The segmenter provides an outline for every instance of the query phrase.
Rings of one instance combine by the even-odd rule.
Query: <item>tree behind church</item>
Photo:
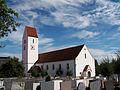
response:
[[[24,75],[24,69],[22,63],[18,61],[18,58],[14,57],[12,58],[10,58],[10,59],[7,63],[3,64],[0,68],[0,78],[14,77],[23,77]]]

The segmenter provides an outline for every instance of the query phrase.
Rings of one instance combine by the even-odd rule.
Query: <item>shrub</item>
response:
[[[50,75],[48,75],[45,80],[47,83],[47,81],[51,81],[51,79]]]
[[[62,69],[58,69],[56,72],[56,75],[59,76],[63,75],[63,73]]]

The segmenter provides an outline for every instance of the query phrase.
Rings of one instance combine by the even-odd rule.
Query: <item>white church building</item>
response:
[[[56,73],[56,69],[57,71],[60,67],[63,71],[63,76],[65,76],[67,71],[68,66],[70,71],[71,70],[73,78],[74,77],[81,77],[79,76],[88,77],[94,77],[95,75],[95,61],[89,50],[87,46],[83,44],[83,45],[72,47],[67,48],[59,50],[43,53],[39,54],[38,51],[38,37],[36,29],[33,27],[26,26],[25,29],[24,34],[22,40],[22,58],[24,65],[26,74],[28,71],[33,66],[38,66],[43,69],[48,71],[47,72],[52,76],[54,76]]]

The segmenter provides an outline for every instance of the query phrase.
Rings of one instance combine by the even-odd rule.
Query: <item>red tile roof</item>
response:
[[[35,28],[34,27],[26,26],[25,28],[27,35],[27,36],[36,37],[38,38],[37,32]]]
[[[86,72],[88,69],[89,68],[91,67],[88,65],[87,64],[83,70],[83,72]],[[92,70],[90,69],[89,69],[90,71]]]
[[[79,53],[82,49],[84,45],[80,45],[80,46],[73,47],[60,50],[49,52],[41,54],[39,54],[39,58],[36,63],[40,63],[51,62],[62,61],[69,60],[73,60],[77,57]]]

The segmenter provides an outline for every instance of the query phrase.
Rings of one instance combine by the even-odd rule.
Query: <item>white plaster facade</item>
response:
[[[59,68],[59,65],[61,65],[61,70],[63,70],[63,76],[66,76],[67,68],[67,64],[69,64],[70,69],[73,73],[74,71],[74,66],[73,68],[74,64],[74,60],[67,60],[69,61],[65,61],[51,62],[39,64],[36,64],[36,66],[42,67],[43,65],[43,69],[48,71],[48,72],[51,76],[55,76],[56,72],[56,70],[60,69]],[[54,68],[53,70],[53,66],[54,64]],[[48,70],[47,68],[48,65]]]
[[[88,73],[90,70],[91,74],[91,77],[94,77],[95,75],[95,61],[88,49],[86,45],[84,45],[84,46],[78,55],[75,60],[75,66],[76,64],[75,69],[76,72],[75,73],[76,78],[78,76],[80,76],[80,72],[82,74],[83,73],[85,78],[85,76],[88,77]],[[83,72],[84,69],[86,65],[89,65],[89,67],[87,71],[85,72]],[[89,70],[89,68],[90,68],[90,69]]]

